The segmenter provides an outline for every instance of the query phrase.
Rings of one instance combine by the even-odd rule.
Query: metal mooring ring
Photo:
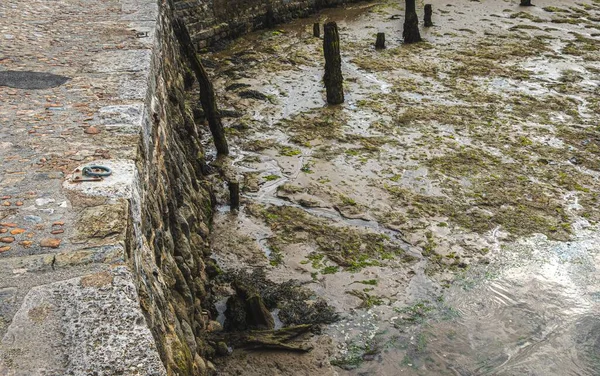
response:
[[[97,165],[93,165],[89,166],[83,167],[82,171],[82,175],[84,176],[97,177],[106,177],[111,175],[112,171],[109,167]]]

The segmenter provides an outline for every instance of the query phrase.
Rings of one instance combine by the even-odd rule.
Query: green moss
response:
[[[350,260],[348,265],[347,270],[351,272],[357,272],[361,270],[366,267],[375,266],[380,266],[381,264],[379,261],[371,259],[368,255],[361,255],[355,260]],[[392,253],[385,252],[381,252],[379,256],[381,260],[390,260],[394,257]]]
[[[465,49],[460,49],[453,52],[447,52],[443,55],[459,64],[453,66],[452,73],[452,77],[465,78],[471,78],[475,76],[484,77],[497,76],[524,79],[528,78],[530,73],[528,71],[521,69],[517,66],[506,64],[507,59],[538,56],[545,52],[551,51],[545,41],[540,38],[533,38],[527,42],[519,41],[515,41],[499,43],[497,40],[492,39],[483,41]]]
[[[563,48],[562,52],[566,54],[577,56],[581,56],[587,61],[596,61],[600,60],[600,58],[597,53],[600,48],[600,43],[597,39],[589,38],[581,34],[577,33],[570,33],[575,36],[575,39],[567,43],[567,45]]]
[[[191,374],[192,369],[193,359],[190,349],[186,346],[178,339],[174,339],[167,343],[171,343],[171,349],[172,357],[175,367],[175,371],[184,374]]]

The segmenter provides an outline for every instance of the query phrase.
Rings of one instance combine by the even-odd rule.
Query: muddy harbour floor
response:
[[[538,0],[535,7],[519,7],[518,1],[432,1],[434,27],[420,30],[425,41],[411,46],[400,43],[403,9],[396,1],[370,2],[322,12],[316,16],[241,37],[222,51],[200,55],[212,74],[221,107],[234,113],[225,123],[232,150],[232,172],[243,184],[242,207],[235,214],[223,203],[215,220],[212,246],[215,259],[224,270],[264,269],[266,278],[279,284],[294,279],[310,292],[310,299],[326,301],[340,316],[313,339],[315,349],[308,354],[234,351],[217,365],[228,375],[600,375],[600,203],[600,93],[600,1],[568,1]],[[322,40],[312,37],[312,23],[333,20],[339,23],[346,102],[341,106],[326,106],[322,81]],[[376,32],[386,32],[387,50],[376,51],[373,45]],[[228,293],[225,288],[216,308],[223,314]],[[287,324],[281,308],[272,311],[279,325]],[[221,186],[220,202],[227,203],[226,186]]]

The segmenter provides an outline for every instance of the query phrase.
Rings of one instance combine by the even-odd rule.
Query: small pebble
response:
[[[50,238],[46,238],[41,241],[40,244],[41,247],[52,248],[57,248],[60,246],[61,240],[62,239]]]
[[[30,215],[26,215],[24,218],[25,221],[33,223],[38,223],[42,222],[42,218],[38,216]]]

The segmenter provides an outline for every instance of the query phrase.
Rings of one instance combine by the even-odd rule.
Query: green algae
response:
[[[375,306],[384,304],[383,298],[373,295],[369,294],[368,292],[357,290],[346,291],[347,294],[355,296],[361,300],[361,304],[357,308],[369,309]]]
[[[277,240],[282,244],[308,243],[314,245],[318,253],[312,256],[313,267],[318,268],[323,260],[319,254],[324,255],[331,261],[348,271],[357,271],[368,266],[379,265],[387,260],[390,256],[402,262],[410,262],[414,259],[400,247],[392,242],[387,235],[370,232],[366,232],[347,227],[339,227],[330,225],[326,220],[309,215],[303,210],[292,207],[269,206],[265,208],[251,208],[253,213],[262,217],[277,236]],[[334,270],[325,268],[321,272]]]
[[[300,113],[288,119],[283,120],[277,125],[291,132],[290,141],[301,145],[309,145],[311,140],[320,139],[334,139],[342,137],[342,128],[347,122],[347,115],[337,109],[330,109],[326,108],[319,111],[313,110]]]
[[[290,146],[280,146],[279,149],[279,154],[283,156],[289,156],[287,157],[297,156],[302,154],[301,150],[298,149]]]
[[[541,8],[547,12],[555,13],[556,12],[560,12],[569,13],[571,12],[567,9],[557,7],[553,6],[546,6],[546,7]]]

